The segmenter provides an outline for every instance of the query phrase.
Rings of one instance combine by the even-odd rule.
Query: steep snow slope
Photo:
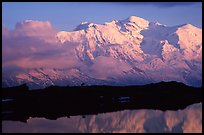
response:
[[[24,82],[26,82],[35,87],[40,86],[44,87],[51,85],[79,85],[84,82],[87,85],[95,84],[98,85],[106,84],[113,85],[141,85],[153,82],[168,81],[175,81],[182,82],[188,85],[195,86],[202,86],[202,30],[190,24],[186,24],[172,27],[168,27],[157,22],[150,22],[144,19],[135,16],[131,16],[124,20],[114,20],[111,22],[107,22],[103,24],[97,24],[84,22],[77,26],[75,30],[72,32],[61,31],[56,34],[58,41],[58,45],[62,47],[64,46],[68,47],[72,45],[74,48],[72,54],[67,53],[67,56],[71,55],[75,55],[79,61],[83,63],[80,66],[70,67],[72,69],[50,69],[42,67],[43,70],[39,69],[35,69],[28,70],[11,75],[6,75],[3,73],[3,87],[14,85],[18,85]],[[78,80],[78,83],[72,82],[72,80]]]

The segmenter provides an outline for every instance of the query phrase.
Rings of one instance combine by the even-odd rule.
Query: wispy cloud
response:
[[[87,67],[85,72],[87,72],[92,76],[98,79],[103,79],[101,80],[105,79],[104,80],[109,78],[110,77],[114,77],[112,76],[116,77],[121,75],[121,71],[127,71],[131,69],[131,67],[124,62],[120,61],[117,60],[110,57],[100,56],[96,58],[93,61],[93,65],[91,65],[88,69]]]
[[[198,4],[200,5],[203,3],[199,2],[116,2],[119,4],[129,6],[138,6],[145,5],[149,5],[162,8],[174,7],[181,6],[189,6]]]

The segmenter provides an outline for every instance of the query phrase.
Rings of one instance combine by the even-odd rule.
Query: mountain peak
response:
[[[19,83],[28,82],[34,86],[58,84],[81,85],[82,83],[95,84],[125,85],[140,84],[140,85],[151,82],[170,81],[170,80],[183,82],[188,85],[195,86],[202,86],[202,30],[190,24],[168,27],[156,22],[151,22],[136,16],[131,16],[123,20],[115,20],[101,24],[96,24],[88,22],[83,22],[76,27],[75,31],[68,32],[66,31],[61,31],[56,34],[56,38],[60,46],[55,49],[54,47],[49,48],[48,53],[43,48],[39,58],[43,58],[42,60],[31,58],[34,62],[33,67],[42,66],[41,62],[46,64],[42,67],[51,67],[49,69],[34,71],[29,70],[23,71],[23,69],[8,76],[4,69],[3,86],[10,86]],[[39,23],[38,30],[46,26]],[[53,54],[51,58],[53,58],[51,65],[50,63],[50,52]],[[28,30],[34,30],[29,27],[26,27],[25,32]],[[79,68],[80,71],[72,72],[76,70],[69,70]],[[22,28],[19,25],[18,29],[21,33]],[[52,69],[53,67],[57,69],[59,68],[59,70]],[[31,28],[36,27],[34,24]],[[21,68],[20,64],[16,65]],[[21,67],[25,68],[26,64]],[[35,52],[31,54],[35,56]],[[28,20],[27,22],[33,22]]]
[[[126,20],[130,22],[141,22],[146,21],[144,22],[148,21],[144,19],[136,16],[129,16]]]
[[[183,24],[179,26],[179,28],[188,29],[201,29],[191,24],[187,23],[185,24]]]
[[[149,21],[146,20],[142,18],[135,16],[131,16],[129,17],[126,19],[121,21],[123,22],[126,23],[133,23],[138,25],[139,27],[144,28],[148,27],[149,25]]]
[[[74,30],[74,31],[85,30],[88,28],[95,26],[96,26],[96,24],[87,22],[81,22],[80,25],[77,26]]]
[[[192,25],[193,24],[187,23],[180,26],[184,26],[187,27],[185,26],[189,27],[193,27],[191,26],[196,27]]]

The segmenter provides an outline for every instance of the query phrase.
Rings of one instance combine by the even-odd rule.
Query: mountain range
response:
[[[44,66],[35,68],[31,68],[23,70],[10,74],[6,73],[3,69],[2,87],[8,87],[20,85],[26,83],[31,89],[35,89],[47,87],[51,85],[66,86],[79,86],[84,85],[88,86],[93,85],[112,85],[116,86],[137,85],[141,85],[160,82],[163,81],[174,81],[181,82],[189,86],[200,87],[202,86],[202,29],[196,27],[190,24],[186,24],[175,26],[168,26],[155,22],[151,22],[142,18],[134,16],[131,16],[123,20],[115,20],[101,24],[96,24],[87,22],[83,22],[70,32],[66,31],[60,31],[55,34],[55,38],[57,46],[61,51],[56,52],[59,56],[72,59],[74,66],[69,66],[65,68],[52,68]],[[63,63],[69,62],[65,59]],[[62,50],[66,47],[65,51]]]

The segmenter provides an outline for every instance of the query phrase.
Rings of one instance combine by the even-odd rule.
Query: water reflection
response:
[[[197,103],[199,104],[195,104],[188,106],[185,110],[171,111],[149,110],[144,109],[136,110],[127,110],[109,113],[105,113],[96,115],[86,115],[85,117],[79,116],[72,116],[69,118],[65,117],[59,118],[56,120],[50,120],[43,118],[29,118],[26,123],[21,122],[17,121],[2,121],[2,132],[6,133],[11,132],[43,132],[49,133],[54,132],[62,133],[63,132],[106,132],[104,133],[111,132],[132,132],[136,133],[143,132],[202,132],[202,103]]]
[[[2,99],[2,102],[8,102],[13,101],[13,99]]]

